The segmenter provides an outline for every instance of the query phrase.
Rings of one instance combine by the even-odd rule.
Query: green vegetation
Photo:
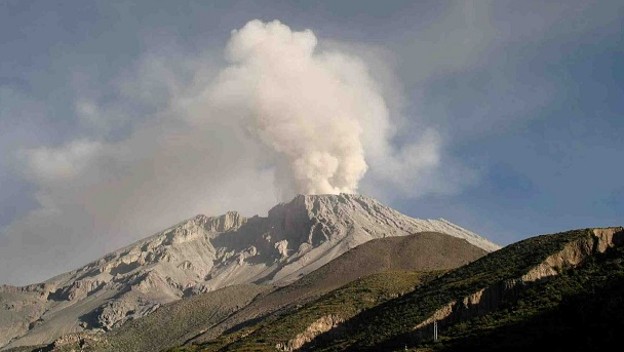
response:
[[[333,291],[306,305],[292,308],[270,316],[226,334],[212,342],[198,347],[179,348],[173,351],[191,351],[195,350],[208,351],[224,350],[229,351],[275,351],[275,344],[285,342],[302,332],[311,324],[323,316],[332,315],[347,319],[364,310],[398,296],[414,289],[415,286],[434,277],[440,273],[423,273],[399,271],[374,274],[354,281],[340,288]]]
[[[493,313],[456,324],[443,331],[440,343],[432,346],[437,350],[454,351],[493,351],[497,350],[514,351],[524,351],[531,347],[551,345],[556,341],[555,350],[575,351],[606,350],[620,342],[619,335],[624,327],[624,250],[618,247],[605,254],[591,257],[579,267],[563,271],[560,275],[528,286],[520,292],[517,298]]]
[[[414,343],[413,337],[410,333],[413,327],[430,316],[438,309],[451,301],[458,300],[481,289],[519,277],[550,255],[562,249],[569,242],[584,238],[591,238],[591,230],[579,230],[559,234],[534,237],[511,245],[478,260],[468,265],[449,272],[439,278],[421,286],[416,290],[404,296],[364,311],[345,323],[337,337],[335,332],[330,336],[321,336],[307,347],[316,350],[385,350],[402,348],[406,343]]]
[[[566,245],[576,241],[589,240],[593,237],[592,230],[578,230],[564,233],[534,237],[511,245],[463,267],[444,273],[421,274],[406,272],[375,274],[355,281],[329,293],[306,305],[283,310],[231,330],[212,342],[179,350],[224,351],[274,351],[277,343],[284,343],[305,331],[308,326],[323,316],[334,315],[347,321],[303,346],[302,350],[338,351],[343,350],[360,351],[403,350],[405,346],[418,351],[452,351],[523,350],[552,339],[560,339],[572,336],[585,336],[580,343],[565,343],[566,350],[590,349],[601,329],[613,338],[623,322],[614,320],[612,312],[624,317],[624,254],[621,249],[611,250],[608,254],[592,256],[576,268],[566,269],[556,276],[530,283],[523,283],[516,286],[487,311],[464,317],[458,317],[440,323],[440,339],[435,343],[421,331],[414,332],[413,327],[430,317],[435,311],[454,301],[460,302],[466,297],[482,289],[501,287],[514,282],[551,255],[564,249]],[[584,335],[583,325],[593,331],[591,335]]]

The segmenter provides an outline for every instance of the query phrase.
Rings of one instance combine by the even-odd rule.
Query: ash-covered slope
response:
[[[345,319],[355,314],[354,307],[367,307],[378,303],[399,292],[410,290],[425,277],[438,276],[441,270],[458,267],[481,257],[488,253],[462,239],[438,233],[424,232],[407,236],[383,238],[370,241],[351,250],[311,273],[289,285],[280,288],[264,285],[241,285],[231,286],[166,304],[147,316],[130,321],[106,334],[81,334],[62,337],[46,348],[52,351],[64,351],[72,349],[88,351],[109,352],[168,350],[185,343],[194,345],[209,341],[211,351],[227,345],[229,350],[235,350],[253,340],[260,334],[265,341],[264,345],[270,347],[294,337],[297,332],[296,327],[286,328],[277,317],[287,315],[289,321],[297,321],[296,326],[301,327],[325,315],[328,307],[340,306],[341,318]],[[346,284],[337,295],[325,294]],[[272,339],[266,336],[266,329],[273,330]],[[312,305],[306,304],[320,297],[325,297]],[[437,270],[433,273],[424,274],[423,270]],[[299,312],[302,306],[307,306],[305,312]],[[225,331],[235,331],[220,336]],[[230,345],[231,341],[237,341],[236,345]],[[348,302],[342,301],[347,296]]]
[[[79,269],[56,277],[41,284],[18,288],[6,286],[0,288],[0,345],[9,347],[47,343],[64,334],[93,329],[109,329],[131,319],[149,314],[160,305],[190,295],[232,285],[253,283],[285,285],[318,268],[350,249],[373,239],[429,231],[444,233],[463,239],[487,251],[496,250],[497,246],[487,240],[444,220],[423,220],[411,218],[387,207],[366,196],[341,194],[342,195],[298,196],[289,203],[278,205],[270,210],[267,217],[245,218],[233,211],[217,217],[200,215],[110,254]]]

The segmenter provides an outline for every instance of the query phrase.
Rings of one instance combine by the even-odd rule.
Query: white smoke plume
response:
[[[379,85],[373,79],[366,64],[358,57],[337,51],[318,50],[316,37],[310,29],[298,32],[277,21],[266,23],[254,19],[239,30],[234,30],[226,49],[226,56],[229,66],[221,71],[210,93],[212,106],[241,121],[246,127],[274,156],[276,187],[282,199],[286,200],[296,194],[330,194],[356,192],[360,181],[368,169],[372,170],[371,183],[384,184],[384,188],[394,188],[411,195],[426,193],[427,186],[441,192],[450,191],[447,184],[438,181],[436,173],[440,160],[441,139],[433,129],[421,128],[421,132],[399,148],[392,146],[391,142],[396,133],[396,126],[391,119]]]
[[[316,52],[317,39],[311,31],[293,32],[285,25],[277,21],[266,23],[256,20],[248,23],[241,29],[233,32],[226,51],[227,60],[231,64],[221,74],[215,87],[213,96],[216,104],[227,106],[227,110],[243,117],[251,132],[277,155],[277,184],[282,193],[323,194],[355,191],[367,168],[362,140],[363,121],[376,112],[385,111],[383,100],[377,92],[363,64],[356,59],[338,53]]]

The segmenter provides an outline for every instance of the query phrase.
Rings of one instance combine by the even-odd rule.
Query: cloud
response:
[[[31,176],[38,182],[45,183],[52,183],[58,181],[63,181],[81,176],[82,169],[87,168],[89,163],[93,162],[94,157],[99,154],[102,145],[97,142],[78,140],[60,148],[48,148],[44,147],[25,151],[24,159],[29,163],[28,169],[35,173]]]
[[[79,118],[94,129],[101,129],[102,133],[93,132],[62,145],[25,149],[19,154],[26,177],[36,185],[39,207],[7,226],[0,257],[8,258],[0,273],[2,279],[20,283],[41,279],[82,264],[106,252],[198,213],[215,214],[237,209],[247,215],[265,211],[280,200],[286,200],[298,193],[316,194],[321,193],[356,192],[363,179],[367,193],[380,196],[399,193],[409,197],[435,192],[452,193],[461,183],[440,173],[445,159],[443,137],[430,127],[421,126],[418,133],[398,144],[400,125],[387,106],[383,88],[389,83],[376,81],[365,60],[336,46],[320,50],[319,40],[311,30],[295,31],[278,21],[264,23],[255,19],[233,33],[225,49],[226,66],[215,70],[211,53],[179,60],[179,52],[173,58],[148,56],[119,80],[115,94],[120,100],[116,107],[103,103],[98,92],[87,92],[76,96],[75,109]],[[124,121],[134,113],[153,110],[148,117],[138,116],[130,126],[130,132],[109,138],[116,121]],[[445,174],[452,174],[453,164],[445,167]],[[21,253],[21,259],[10,254]]]

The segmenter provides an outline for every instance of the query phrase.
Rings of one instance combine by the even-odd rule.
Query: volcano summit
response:
[[[321,267],[351,249],[370,240],[396,236],[404,236],[420,232],[437,232],[462,239],[488,252],[496,250],[498,246],[475,234],[443,219],[427,220],[411,218],[365,196],[349,194],[334,195],[299,195],[288,203],[278,204],[269,211],[267,217],[245,218],[235,211],[214,217],[198,215],[152,236],[109,254],[78,269],[58,276],[39,284],[22,287],[3,286],[0,291],[3,295],[4,307],[1,313],[0,345],[16,346],[49,343],[61,335],[88,330],[109,330],[129,320],[145,316],[164,304],[186,297],[234,285],[253,284],[284,286]]]

